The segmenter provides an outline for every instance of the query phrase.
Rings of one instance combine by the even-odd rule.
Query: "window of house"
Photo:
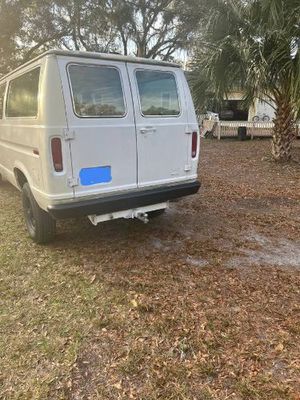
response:
[[[242,100],[224,100],[222,103],[220,113],[220,119],[222,120],[243,121],[247,121],[248,119],[248,108]]]
[[[125,104],[120,75],[119,71],[113,67],[86,65],[69,65],[69,73],[72,91],[74,108],[77,115],[81,117],[121,117],[125,115]]]
[[[9,85],[7,102],[6,113],[7,117],[36,117],[38,113],[38,93],[39,85],[40,67],[26,73],[19,77],[12,80]]]
[[[180,109],[178,95],[177,86],[174,74],[167,72],[143,70],[135,71],[137,81],[142,113],[145,116],[178,116],[180,113]]]

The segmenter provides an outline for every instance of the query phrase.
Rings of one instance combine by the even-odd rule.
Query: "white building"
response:
[[[257,121],[271,122],[275,115],[275,110],[269,102],[265,101],[256,100],[253,105],[246,109],[243,103],[243,92],[237,91],[229,94],[224,101],[224,105],[219,114],[220,120],[237,121]]]

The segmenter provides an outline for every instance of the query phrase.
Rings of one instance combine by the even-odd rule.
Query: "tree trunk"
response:
[[[291,160],[291,152],[293,140],[296,138],[296,129],[294,117],[294,113],[292,105],[284,98],[277,101],[277,109],[275,114],[274,123],[272,145],[272,154],[275,161],[282,162],[287,162]]]

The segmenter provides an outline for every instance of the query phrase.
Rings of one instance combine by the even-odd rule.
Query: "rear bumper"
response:
[[[122,211],[135,208],[164,202],[191,195],[196,194],[201,186],[199,181],[193,181],[195,182],[174,185],[160,188],[133,191],[117,195],[112,195],[89,200],[85,200],[68,203],[49,206],[48,211],[54,218],[58,219],[71,218],[80,216],[95,215],[100,215],[118,211]]]

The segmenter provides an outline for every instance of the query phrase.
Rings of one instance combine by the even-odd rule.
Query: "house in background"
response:
[[[257,99],[253,105],[249,107],[245,107],[243,100],[243,93],[238,91],[234,92],[231,92],[227,97],[222,103],[219,110],[219,119],[222,121],[232,121],[267,122],[271,122],[275,116],[275,112],[273,107],[267,102],[261,101]]]
[[[257,100],[248,108],[243,100],[243,93],[240,91],[233,91],[220,103],[214,107],[212,107],[212,111],[205,114],[199,115],[199,119],[201,126],[201,133],[204,137],[209,134],[219,138],[224,137],[238,136],[238,128],[242,126],[246,127],[248,135],[252,137],[256,136],[263,137],[261,136],[268,137],[272,135],[272,131],[273,119],[275,115],[275,111],[271,104],[265,101]]]

